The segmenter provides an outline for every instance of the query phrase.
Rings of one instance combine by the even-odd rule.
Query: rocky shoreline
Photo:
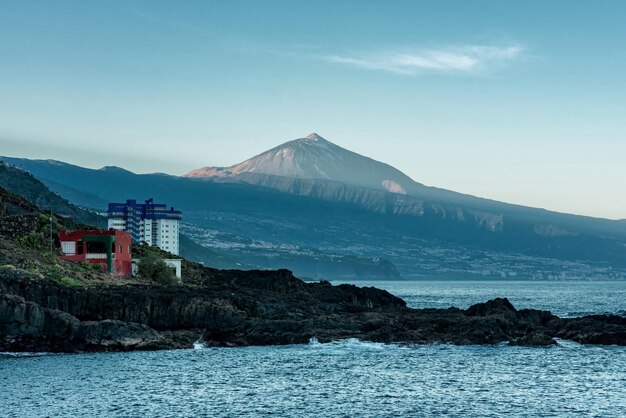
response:
[[[53,249],[47,249],[50,230],[56,235],[68,219],[42,212],[34,205],[23,198],[0,187],[0,351],[31,352],[76,352],[142,350],[189,348],[197,341],[216,346],[276,345],[306,343],[313,337],[322,342],[351,338],[377,342],[419,344],[427,343],[486,344],[507,343],[530,346],[547,346],[555,344],[555,338],[567,339],[586,344],[609,344],[626,345],[626,318],[618,316],[593,316],[563,319],[544,311],[516,309],[505,299],[498,299],[475,305],[467,309],[412,309],[402,300],[383,290],[349,285],[332,286],[329,282],[306,283],[296,278],[287,270],[261,271],[217,270],[183,260],[183,285],[160,285],[147,279],[135,278],[114,279],[85,265],[59,260],[58,241]],[[12,170],[6,178],[29,196],[42,196],[50,193],[42,184],[19,170]],[[56,207],[80,214],[82,210],[51,195]],[[139,256],[144,249],[135,245],[133,254]]]
[[[506,299],[496,299],[463,309],[411,309],[400,299],[383,290],[349,285],[332,286],[329,282],[306,283],[296,278],[287,270],[269,271],[242,271],[201,268],[200,273],[190,284],[175,286],[128,284],[97,284],[86,286],[66,286],[22,273],[0,271],[0,351],[63,352],[120,351],[190,348],[198,341],[215,346],[273,345],[307,343],[314,337],[321,342],[352,338],[376,342],[420,344],[430,343],[473,344],[495,344],[504,342],[526,346],[548,346],[556,344],[555,338],[571,340],[584,344],[626,345],[626,317],[599,315],[576,318],[559,318],[546,311],[517,309]]]

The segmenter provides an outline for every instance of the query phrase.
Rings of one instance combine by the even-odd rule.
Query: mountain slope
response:
[[[103,217],[93,212],[69,202],[57,194],[52,192],[40,181],[25,171],[19,168],[0,161],[0,185],[6,189],[23,197],[43,211],[49,210],[71,219],[76,223],[104,227],[106,226],[106,219]]]
[[[329,180],[357,186],[403,194],[420,191],[426,187],[415,182],[403,173],[393,167],[345,149],[330,142],[313,132],[306,137],[290,141],[245,161],[227,168],[219,167],[207,167],[191,171],[184,176],[201,178],[212,177],[234,177],[245,173],[262,174],[296,178]]]
[[[395,265],[381,257],[380,253],[362,256],[321,250],[310,242],[302,249],[298,244],[284,245],[284,239],[267,239],[272,236],[281,236],[277,231],[267,234],[262,221],[259,226],[256,221],[262,219],[267,223],[278,224],[281,218],[288,219],[291,208],[303,204],[296,198],[291,198],[272,191],[273,197],[268,197],[266,189],[236,184],[215,185],[202,181],[160,174],[138,175],[126,170],[109,167],[98,170],[86,169],[57,161],[45,160],[31,160],[0,157],[0,159],[19,166],[36,176],[52,190],[69,199],[77,199],[83,205],[105,210],[106,202],[123,201],[130,198],[143,199],[153,197],[158,201],[174,204],[183,210],[184,222],[190,222],[203,227],[211,226],[211,231],[196,228],[190,225],[184,226],[183,233],[192,239],[181,238],[181,254],[193,261],[203,262],[208,266],[249,269],[281,267],[290,269],[301,277],[310,278],[339,278],[347,280],[380,278],[397,280],[400,276]],[[234,214],[214,227],[204,211],[209,206],[212,213]],[[225,232],[219,237],[227,242],[206,240],[207,234],[216,229]],[[324,215],[320,214],[312,215],[311,220],[319,219]],[[205,247],[197,246],[200,241]]]
[[[465,224],[468,216],[483,227],[492,230],[503,229],[503,218],[537,225],[537,234],[554,234],[599,233],[613,237],[626,238],[626,223],[559,213],[500,202],[424,185],[415,181],[400,171],[386,164],[344,149],[314,133],[306,137],[287,142],[241,163],[228,167],[206,167],[189,172],[184,177],[201,179],[214,182],[236,182],[257,185],[296,195],[355,205],[362,208],[383,214],[423,216],[426,211],[436,212],[442,217]]]
[[[107,223],[105,217],[75,205],[55,193],[51,192],[49,188],[29,173],[19,168],[0,161],[0,186],[24,199],[30,204],[37,206],[42,212],[51,210],[57,214],[68,219],[64,220],[64,227],[69,228],[79,227],[83,225],[90,227],[106,228]],[[232,269],[242,266],[235,262],[219,252],[197,244],[182,233],[180,237],[181,256],[191,261],[200,262],[216,268]],[[5,202],[10,207],[11,202]]]
[[[366,192],[370,190],[414,197],[421,202],[425,201],[462,206],[479,210],[500,212],[504,208],[513,209],[517,206],[452,191],[424,185],[415,181],[399,170],[387,164],[359,154],[341,147],[327,140],[315,132],[305,137],[289,141],[238,164],[228,167],[205,167],[190,171],[184,177],[224,182],[236,181],[268,187],[286,192],[315,197],[328,198],[328,190],[342,187],[341,196]],[[358,188],[353,190],[350,186]]]
[[[622,222],[567,215],[530,208],[516,207],[507,213],[485,213],[466,207],[424,201],[411,196],[368,189],[325,180],[295,179],[299,182],[314,182],[319,193],[329,193],[327,199],[285,192],[240,182],[220,182],[160,175],[140,175],[118,170],[93,170],[56,162],[2,158],[29,171],[61,195],[69,188],[82,198],[94,200],[86,205],[98,207],[98,202],[152,197],[182,209],[184,214],[184,232],[196,242],[226,253],[231,259],[248,264],[275,266],[279,263],[288,268],[299,267],[299,259],[313,260],[331,257],[335,267],[351,261],[351,255],[363,261],[381,259],[380,264],[365,263],[371,277],[383,276],[386,268],[383,258],[394,264],[404,278],[442,277],[453,278],[489,277],[542,278],[613,278],[626,277],[626,236]],[[393,207],[417,205],[421,202],[422,210],[393,211]],[[317,265],[308,263],[309,267],[319,272]],[[321,184],[333,184],[336,190]],[[364,277],[352,272],[352,278]],[[356,267],[344,271],[359,271]]]

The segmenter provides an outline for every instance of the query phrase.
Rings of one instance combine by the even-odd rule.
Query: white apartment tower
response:
[[[145,242],[150,245],[158,247],[175,255],[179,255],[179,230],[182,213],[171,208],[168,210],[166,204],[155,204],[152,199],[147,199],[144,204],[137,204],[136,200],[128,200],[124,203],[108,203],[108,229],[128,231],[135,242]]]

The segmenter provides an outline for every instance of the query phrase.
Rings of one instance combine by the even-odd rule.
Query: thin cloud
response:
[[[525,50],[520,46],[505,46],[466,45],[454,47],[435,49],[426,49],[347,55],[331,55],[322,57],[325,61],[342,64],[364,69],[385,71],[400,74],[412,75],[430,73],[446,73],[475,74],[497,67],[520,58]]]

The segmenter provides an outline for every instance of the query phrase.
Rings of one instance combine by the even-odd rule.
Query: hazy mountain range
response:
[[[6,161],[29,171],[54,191],[76,204],[102,210],[109,201],[154,198],[184,211],[184,232],[197,243],[207,246],[244,267],[289,268],[304,277],[339,279],[379,278],[553,278],[626,278],[626,222],[563,214],[488,200],[419,184],[393,167],[342,148],[313,133],[306,137],[290,141],[243,162],[229,167],[207,167],[194,170],[182,177],[159,174],[138,175],[115,166],[92,170],[56,161],[1,157]]]

